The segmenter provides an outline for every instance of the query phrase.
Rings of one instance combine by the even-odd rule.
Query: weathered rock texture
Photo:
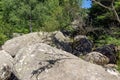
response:
[[[36,43],[38,44],[33,44],[25,47],[21,49],[18,51],[16,56],[15,59],[16,62],[15,67],[21,79],[22,80],[120,80],[120,77],[116,75],[113,75],[105,71],[105,69],[100,66],[86,62],[78,58],[73,55],[61,50],[59,50],[48,45],[41,43]]]
[[[11,75],[13,68],[12,70],[13,66],[13,61],[14,61],[12,57],[6,52],[3,50],[1,50],[0,53],[0,80],[7,80]]]
[[[52,33],[42,32],[37,32],[28,34],[18,37],[16,37],[12,39],[7,41],[2,47],[2,49],[3,49],[10,54],[10,55],[15,56],[16,54],[19,50],[20,49],[24,47],[25,46],[33,44],[43,42],[41,43],[51,44],[52,42],[52,37],[50,36],[54,36],[52,35],[56,33],[57,32]]]
[[[56,46],[58,49],[62,49],[63,50],[71,53],[72,51],[72,47],[69,37],[65,37],[63,33],[59,31],[58,31],[53,38],[53,42]]]
[[[85,60],[92,63],[100,65],[103,65],[101,66],[108,64],[109,62],[109,58],[102,54],[103,53],[95,52],[92,52],[88,53],[88,54],[84,56],[84,60]]]
[[[68,37],[67,39],[60,31],[55,31],[57,32],[48,32],[50,33],[46,32],[36,32],[28,34],[26,34],[22,36],[16,37],[12,39],[7,41],[2,47],[2,49],[3,49],[10,54],[10,55],[15,56],[16,54],[19,50],[20,49],[24,47],[25,46],[37,43],[45,43],[52,46],[56,47],[60,49],[62,49],[66,51],[71,51],[71,49],[69,43],[65,41],[68,41]]]
[[[88,53],[92,51],[92,50],[93,45],[92,42],[85,37],[83,36],[77,36],[79,37],[75,37],[75,41],[73,43],[73,52],[76,56],[85,55]]]

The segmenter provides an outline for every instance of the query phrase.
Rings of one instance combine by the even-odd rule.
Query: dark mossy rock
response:
[[[109,63],[111,63],[116,64],[117,60],[117,55],[116,46],[112,44],[108,45],[106,45],[99,48],[95,48],[97,49],[93,50],[101,53],[106,56],[110,59]]]
[[[91,41],[84,37],[85,38],[79,38],[79,41],[78,39],[73,42],[73,54],[77,55],[77,56],[81,55],[85,55],[90,52],[92,51],[92,49],[93,45]]]
[[[54,35],[53,40],[53,42],[59,50],[60,49],[61,49],[68,52],[72,52],[72,49],[70,39],[69,37],[64,35],[61,31],[59,31]]]

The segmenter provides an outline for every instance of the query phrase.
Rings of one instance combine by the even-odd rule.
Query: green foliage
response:
[[[44,0],[46,1],[42,0],[43,1],[39,0],[26,0],[28,1],[22,0],[2,0],[3,4],[3,14],[3,18],[2,18],[5,23],[9,23],[11,25],[15,27],[19,27],[21,26],[30,31],[31,26],[32,28],[34,27],[33,31],[34,30],[39,29],[37,28],[41,29],[41,27],[46,27],[44,28],[50,27],[54,27],[54,29],[62,28],[71,22],[73,18],[78,14],[75,13],[79,13],[79,8],[78,1],[79,1],[79,5],[81,0],[62,0],[63,1],[57,0]]]
[[[8,37],[4,34],[0,34],[0,45],[4,45],[3,44],[7,39],[8,41]]]
[[[95,44],[96,42],[96,46],[100,46],[108,44],[114,44],[118,46],[120,46],[120,39],[118,39],[109,35],[101,35],[98,40],[96,40]]]
[[[114,44],[120,46],[120,39],[117,39],[113,37],[109,36],[108,37],[107,36],[105,40],[107,44]]]
[[[117,66],[119,67],[115,68],[120,72],[120,50],[118,54],[119,58],[117,62]]]
[[[10,35],[10,31],[11,31],[10,27],[7,27],[10,25],[4,24],[1,20],[0,22],[0,46],[7,40],[11,37]]]
[[[80,11],[80,6],[82,2],[81,1],[83,0],[0,0],[0,30],[1,38],[0,36],[1,42],[2,45],[4,41],[5,40],[13,37],[12,36],[12,35],[14,32],[19,33],[28,33],[32,31],[42,31],[40,30],[47,31],[53,31],[61,29],[64,29],[70,26],[71,20],[72,22],[74,18],[78,17],[81,10]]]
[[[100,5],[93,3],[93,4],[90,10],[90,14],[89,15],[92,20],[93,25],[99,27],[97,26],[104,27],[110,27],[114,25],[114,26],[118,26],[120,25],[116,24],[117,21],[115,16],[113,12],[114,11],[111,11],[107,9],[105,9],[105,8],[100,6]],[[114,5],[115,8],[118,14],[120,15],[120,1],[119,0],[115,0]],[[99,0],[100,2],[108,7],[112,6],[111,5],[111,4],[110,0]]]
[[[120,1],[118,0],[115,2],[115,8],[118,10],[120,10],[119,7],[120,9]]]

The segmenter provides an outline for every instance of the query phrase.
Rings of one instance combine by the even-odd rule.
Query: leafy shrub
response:
[[[0,46],[3,45],[6,40],[8,40],[8,37],[2,33],[0,35]]]
[[[118,65],[117,69],[120,73],[120,60],[117,61],[117,67]],[[119,54],[120,54],[120,53],[119,52]],[[119,57],[120,57],[120,56],[119,55]]]
[[[114,37],[107,35],[104,35],[100,36],[98,40],[96,40],[95,44],[96,42],[96,46],[99,46],[107,44],[114,44],[118,46],[120,46],[120,39],[118,39]]]

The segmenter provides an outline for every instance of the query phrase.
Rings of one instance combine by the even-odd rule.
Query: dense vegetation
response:
[[[119,40],[120,35],[120,31],[119,26],[120,28],[120,21],[119,23],[120,17],[119,18],[120,14],[120,0],[92,0],[93,2],[92,7],[90,9],[89,17],[89,21],[92,25],[94,28],[98,28],[100,30],[98,30],[93,33],[94,39],[95,37],[95,42],[99,43],[100,44],[108,44],[112,43],[118,45],[120,45],[120,38]]]
[[[80,9],[81,1],[83,0],[0,0],[0,45],[4,43],[7,39],[11,38],[13,33],[28,33],[30,32],[43,30],[46,31],[52,31],[66,28],[70,26],[71,21],[78,16],[79,16],[81,10]]]
[[[118,46],[120,46],[120,0],[92,0],[93,2],[92,7],[88,10],[90,10],[89,17],[89,21],[92,25],[92,27],[100,29],[95,31],[94,32],[94,33],[89,34],[92,35],[94,39],[94,44],[95,42],[96,46],[99,46],[107,44],[114,44]],[[120,60],[118,60],[118,69],[120,72]],[[120,51],[118,51],[118,55],[120,55]],[[120,56],[119,57],[120,59]]]

